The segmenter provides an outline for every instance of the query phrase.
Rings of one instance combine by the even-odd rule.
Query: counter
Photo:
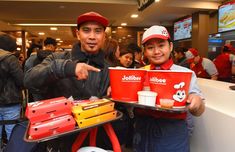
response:
[[[194,117],[194,121],[195,125],[194,131],[190,141],[191,143],[191,152],[229,152],[234,151],[235,147],[234,141],[235,135],[235,90],[230,90],[229,87],[231,85],[235,85],[234,83],[229,83],[212,80],[198,78],[198,84],[204,95],[206,104],[206,110],[201,117]]]

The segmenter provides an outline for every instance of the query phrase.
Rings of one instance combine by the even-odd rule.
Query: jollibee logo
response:
[[[166,79],[162,78],[152,77],[150,79],[150,83],[158,84],[165,85],[166,85],[166,81],[167,83]]]
[[[182,88],[185,86],[185,82],[180,82],[179,84],[175,84],[174,87],[175,90],[176,88],[176,92],[173,96],[173,99],[179,102],[183,102],[181,101],[185,100],[186,96],[186,93],[184,89]]]
[[[140,77],[133,75],[128,76],[125,75],[122,77],[122,81],[130,82],[134,82],[132,81],[136,82],[140,82],[141,81],[141,77]]]

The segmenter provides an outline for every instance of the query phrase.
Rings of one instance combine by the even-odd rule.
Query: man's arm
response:
[[[75,69],[76,63],[72,63],[72,61],[70,60],[66,60],[61,58],[62,55],[63,57],[63,54],[57,54],[53,55],[49,55],[45,60],[44,58],[43,62],[25,72],[24,83],[27,88],[42,88],[49,85],[62,78],[75,76]],[[66,66],[69,66],[69,70],[66,70]]]

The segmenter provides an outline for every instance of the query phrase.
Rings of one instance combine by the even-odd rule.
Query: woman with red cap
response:
[[[186,116],[186,112],[178,114],[174,113],[163,112],[154,110],[146,109],[136,109],[135,114],[136,117],[135,130],[133,142],[134,151],[137,152],[189,152],[189,139],[187,127]],[[144,49],[146,55],[151,65],[144,66],[145,69],[157,70],[170,70],[185,71],[192,72],[188,100],[188,108],[189,112],[195,116],[200,116],[204,111],[205,107],[201,97],[201,92],[198,87],[196,81],[196,76],[194,72],[189,69],[173,64],[173,60],[171,59],[170,55],[173,49],[173,44],[170,39],[170,35],[165,27],[156,25],[151,27],[144,32],[142,42]]]

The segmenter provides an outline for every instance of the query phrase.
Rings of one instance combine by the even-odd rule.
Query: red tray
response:
[[[74,130],[68,131],[61,133],[46,137],[38,139],[29,139],[29,134],[28,136],[29,129],[29,125],[31,124],[28,124],[26,131],[24,135],[24,140],[27,142],[42,142],[50,140],[61,137],[67,135],[77,133],[83,130],[89,129],[95,127],[102,125],[106,123],[114,121],[120,119],[122,116],[123,115],[122,112],[118,111],[117,112],[117,117],[114,119],[107,121],[101,123],[86,127],[82,128],[78,128],[78,126],[76,126]]]

